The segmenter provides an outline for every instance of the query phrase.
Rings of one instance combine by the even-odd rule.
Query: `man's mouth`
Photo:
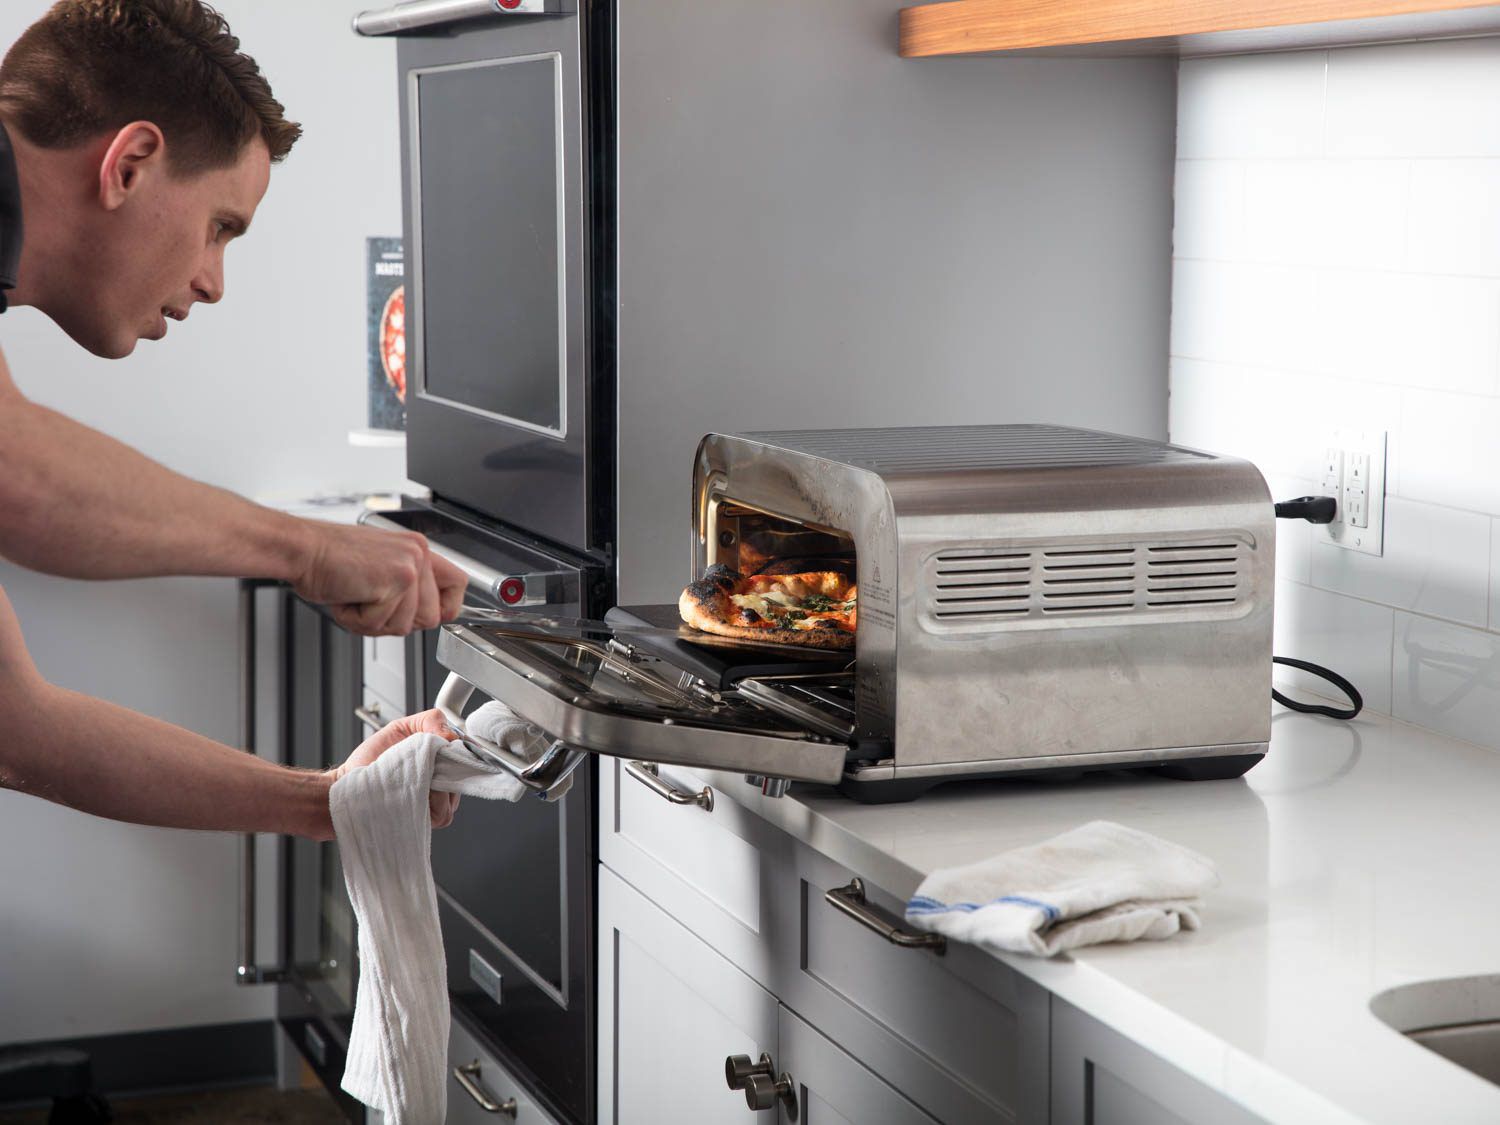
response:
[[[160,340],[166,336],[168,329],[168,321],[185,321],[188,313],[171,307],[165,306],[159,310],[159,320],[155,331],[149,338],[155,340]]]

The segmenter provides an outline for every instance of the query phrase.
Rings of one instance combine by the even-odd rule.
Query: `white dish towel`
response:
[[[425,732],[402,741],[368,766],[348,772],[330,790],[330,806],[347,888],[357,921],[360,972],[343,1089],[363,1103],[382,1112],[386,1125],[440,1125],[446,1116],[449,1007],[444,956],[431,863],[429,789],[515,802],[526,790],[515,778],[478,760],[462,745]],[[548,740],[502,705],[491,701],[466,719],[468,729],[527,757]]]
[[[1192,850],[1114,822],[1095,821],[1036,845],[1012,850],[971,865],[935,871],[926,878],[906,908],[906,919],[916,927],[996,950],[1048,956],[1088,944],[1164,939],[1199,926],[1199,896],[1219,883],[1213,862]]]

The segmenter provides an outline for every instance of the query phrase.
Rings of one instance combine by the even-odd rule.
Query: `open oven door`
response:
[[[476,756],[501,767],[544,797],[564,792],[574,768],[590,754],[739,772],[755,776],[833,784],[841,778],[851,746],[852,725],[839,701],[840,674],[755,675],[726,685],[706,683],[678,664],[654,654],[680,635],[666,630],[496,612],[443,627],[436,658],[451,673],[436,703],[450,724]],[[524,756],[465,730],[461,708],[475,689],[507,706],[550,738],[550,745]]]

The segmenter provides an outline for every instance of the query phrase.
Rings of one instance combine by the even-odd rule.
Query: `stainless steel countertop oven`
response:
[[[437,660],[453,672],[438,702],[456,714],[474,689],[504,701],[556,739],[549,754],[526,762],[471,737],[471,747],[545,793],[590,753],[741,771],[772,792],[791,779],[836,784],[860,800],[906,800],[942,781],[1143,766],[1189,780],[1239,776],[1261,759],[1269,740],[1274,532],[1273,508],[1263,478],[1249,462],[1156,442],[1048,424],[720,435],[703,438],[692,472],[691,579],[719,561],[740,570],[770,554],[835,559],[858,579],[859,613],[853,653],[726,642],[677,626],[675,607],[626,607],[602,623],[492,614],[444,627]]]

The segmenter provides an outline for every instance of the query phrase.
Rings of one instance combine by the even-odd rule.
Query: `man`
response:
[[[301,133],[219,15],[195,0],[62,0],[20,37],[0,66],[0,306],[33,305],[88,351],[108,359],[128,356],[142,339],[159,340],[197,304],[223,298],[225,247],[248,230],[274,165],[286,156]],[[285,580],[304,598],[330,606],[340,623],[360,633],[399,635],[453,618],[461,605],[464,577],[428,551],[425,538],[294,519],[177,475],[115,441],[23,398],[0,355],[0,555],[31,569],[82,580],[175,575],[248,576]],[[337,770],[314,774],[275,766],[168,724],[49,685],[32,663],[11,605],[0,595],[0,784],[105,817],[153,825],[332,837],[327,796],[332,781],[420,729],[443,730],[433,713],[399,721],[368,740]],[[433,824],[450,821],[455,798],[432,796]]]

